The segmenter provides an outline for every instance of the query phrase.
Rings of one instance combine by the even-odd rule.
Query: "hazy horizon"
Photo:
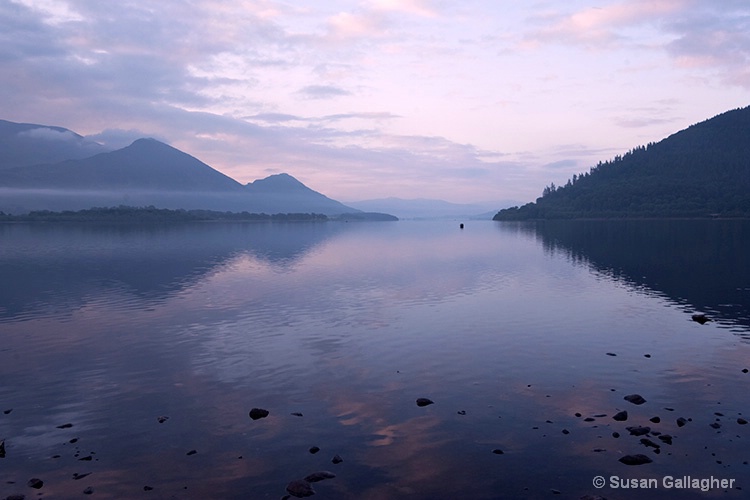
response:
[[[114,150],[142,137],[153,137],[186,152],[243,184],[285,171],[313,189],[337,200],[404,199],[427,198],[465,204],[507,199],[533,201],[548,183],[562,184],[572,176],[639,145],[657,141],[717,114],[750,104],[750,41],[746,1],[728,0],[719,4],[689,0],[630,0],[595,3],[591,1],[486,4],[472,1],[454,5],[428,0],[368,0],[356,3],[331,0],[304,6],[261,0],[234,5],[205,0],[185,5],[137,1],[122,5],[84,0],[59,1],[13,0],[0,5],[3,44],[0,48],[3,120],[65,127]]]

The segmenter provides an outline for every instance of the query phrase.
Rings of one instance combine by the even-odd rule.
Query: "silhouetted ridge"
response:
[[[71,159],[82,159],[108,150],[99,144],[89,140],[65,128],[26,123],[17,123],[4,120],[0,120],[0,170],[32,165],[58,162]]]
[[[304,185],[304,184],[292,176],[286,173],[281,173],[272,175],[263,179],[259,179],[246,185],[247,188],[255,192],[296,191],[313,192],[313,190]]]
[[[8,170],[4,176],[3,185],[17,187],[95,189],[118,189],[129,188],[174,191],[195,191],[240,190],[242,185],[193,157],[170,146],[153,139],[138,139],[129,146],[112,152],[104,153],[80,160],[69,160],[51,165],[39,165]]]
[[[589,172],[574,176],[563,186],[550,185],[544,188],[542,196],[534,203],[502,210],[492,220],[546,219],[558,218],[750,216],[750,107],[727,112],[678,132],[659,142],[637,147],[625,154],[591,168]]]

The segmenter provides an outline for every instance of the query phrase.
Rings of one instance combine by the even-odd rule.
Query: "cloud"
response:
[[[717,71],[724,83],[750,88],[750,70],[739,69],[750,67],[750,10],[745,0],[729,0],[721,2],[705,2],[698,0],[632,0],[588,8],[571,13],[551,12],[547,11],[538,13],[528,21],[535,27],[525,34],[521,46],[527,48],[538,48],[545,45],[554,44],[581,46],[595,50],[642,47],[646,51],[658,46],[672,58],[677,67],[687,70],[704,68]],[[644,32],[650,33],[650,41],[644,46]]]
[[[300,121],[304,120],[304,118],[294,115],[283,113],[261,113],[245,117],[245,119],[250,120],[256,120],[268,123],[278,123],[294,121]]]
[[[724,80],[733,84],[750,88],[750,83],[747,79],[748,70],[736,72],[737,68],[750,68],[750,10],[746,2],[730,1],[720,3],[703,3],[696,5],[694,9],[667,23],[666,27],[675,37],[666,47],[668,52],[682,68],[714,68],[722,74]]]
[[[163,137],[155,137],[154,134],[145,133],[137,129],[128,129],[128,130],[113,128],[107,128],[101,132],[86,136],[87,139],[94,141],[112,150],[122,148],[128,146],[138,139],[146,137],[151,137],[164,142],[169,142]]]
[[[328,99],[350,95],[352,93],[341,88],[331,85],[309,85],[300,89],[298,93],[308,99]]]
[[[684,8],[687,0],[635,0],[588,8],[568,14],[546,12],[538,15],[532,21],[541,27],[527,34],[526,41],[533,43],[549,43],[580,44],[590,47],[602,48],[630,39],[625,30],[634,26],[661,22],[665,18]]]
[[[61,130],[45,127],[40,127],[23,131],[18,134],[20,136],[51,141],[68,142],[80,142],[81,137],[69,130]]]

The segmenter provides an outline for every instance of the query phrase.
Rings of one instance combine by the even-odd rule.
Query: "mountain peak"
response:
[[[282,190],[287,191],[291,190],[302,191],[313,191],[301,182],[292,176],[286,173],[279,173],[252,182],[247,184],[246,187],[254,191],[259,191],[270,192]]]

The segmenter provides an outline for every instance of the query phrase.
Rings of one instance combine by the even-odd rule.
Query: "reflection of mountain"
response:
[[[9,224],[0,225],[0,283],[0,318],[54,308],[72,310],[103,288],[121,288],[128,293],[158,298],[185,288],[239,254],[248,253],[255,258],[280,266],[287,266],[304,257],[310,250],[348,226],[334,223],[297,223],[279,224],[257,223],[199,223],[171,225],[122,225],[118,226]]]
[[[542,221],[522,223],[500,223],[503,228],[521,228],[534,234],[550,252],[565,251],[573,260],[586,262],[598,271],[603,272],[638,286],[642,286],[665,294],[676,301],[697,310],[705,312],[722,322],[741,327],[744,332],[750,329],[750,220],[611,220],[607,221]]]

